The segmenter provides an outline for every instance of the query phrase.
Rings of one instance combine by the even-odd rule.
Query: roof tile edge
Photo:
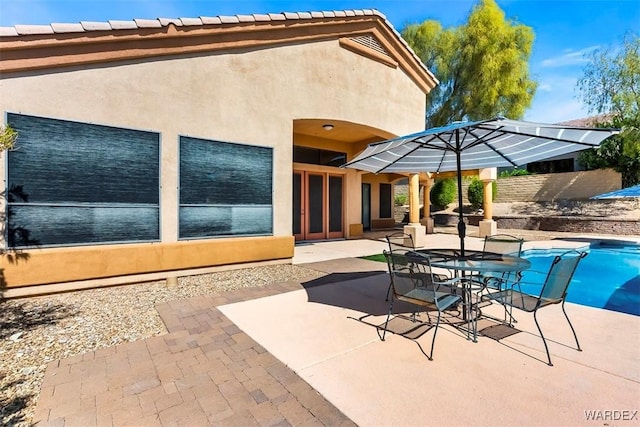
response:
[[[228,24],[234,24],[246,22],[262,22],[307,19],[325,19],[364,16],[377,16],[386,21],[389,26],[393,27],[387,20],[385,15],[375,9],[351,9],[347,10],[321,11],[309,11],[235,15],[208,17],[194,17],[145,19],[136,18],[132,20],[82,21],[78,23],[53,23],[46,25],[30,25],[0,26],[0,37],[15,37],[23,35],[29,35],[63,33],[74,33],[88,31],[126,30],[140,28],[160,28],[173,24],[177,26],[215,25]]]
[[[79,33],[93,31],[109,31],[156,28],[161,28],[172,24],[178,26],[197,26],[235,24],[251,22],[261,22],[314,19],[337,19],[366,16],[377,16],[389,27],[399,40],[434,80],[437,85],[438,81],[431,71],[426,67],[408,44],[402,37],[385,15],[376,9],[348,9],[350,10],[331,11],[288,12],[246,15],[241,15],[189,18],[169,18],[122,20],[110,20],[106,22],[98,22],[82,21],[76,24],[70,23],[58,23],[47,25],[30,25],[0,26],[0,40],[8,38],[30,35],[45,35],[65,33]]]

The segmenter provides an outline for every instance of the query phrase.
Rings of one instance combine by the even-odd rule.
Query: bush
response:
[[[401,193],[400,194],[396,194],[394,199],[395,205],[396,206],[402,206],[407,204],[407,194]]]
[[[522,176],[527,175],[532,175],[532,173],[525,169],[523,169],[513,168],[515,169],[507,170],[500,172],[499,177]]]
[[[447,178],[440,180],[436,181],[431,190],[430,195],[430,200],[432,205],[442,208],[446,208],[449,204],[453,202],[456,196],[457,191],[456,186],[456,181],[452,178]]]
[[[468,188],[468,199],[473,209],[477,210],[483,206],[484,198],[484,182],[477,178],[473,178]],[[497,185],[496,181],[492,181],[492,201],[494,201],[496,197],[497,193]]]

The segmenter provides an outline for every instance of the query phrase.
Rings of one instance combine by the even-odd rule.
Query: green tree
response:
[[[582,152],[579,161],[588,169],[605,168],[609,167],[621,173],[623,188],[640,183],[640,37],[628,32],[623,38],[621,49],[610,47],[593,51],[586,57],[590,60],[585,67],[583,76],[577,84],[581,99],[589,107],[589,112],[599,114],[596,126],[621,128],[621,133],[605,141],[600,147]]]
[[[402,29],[402,35],[427,67],[436,75],[441,83],[427,95],[427,127],[441,126],[453,121],[487,119],[500,115],[519,120],[531,103],[537,86],[536,82],[530,79],[528,64],[534,36],[531,28],[505,19],[505,15],[494,0],[481,0],[472,10],[465,25],[444,30],[438,21],[429,20],[419,24],[411,24]]]
[[[0,151],[9,150],[14,148],[14,145],[18,135],[14,129],[9,126],[0,125]]]

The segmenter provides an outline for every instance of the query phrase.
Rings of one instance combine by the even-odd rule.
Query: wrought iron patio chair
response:
[[[491,290],[502,290],[502,285],[512,281],[519,280],[521,276],[521,272],[493,272],[489,271],[481,274],[470,277],[471,285],[475,290],[478,301],[487,301],[487,299],[482,297],[482,294]],[[524,240],[514,236],[506,234],[500,234],[485,237],[482,255],[484,257],[489,257],[497,255],[502,255],[521,256]],[[505,306],[505,322],[506,316],[510,314]],[[512,316],[510,320],[515,323],[516,321]]]
[[[416,249],[411,235],[403,232],[396,232],[385,236],[388,246],[389,253],[405,254]],[[390,282],[387,292],[386,296],[385,301],[389,301],[390,293],[391,293],[392,283]],[[388,262],[389,272],[391,276],[392,267]]]
[[[454,284],[454,279],[443,282],[438,281],[432,272],[428,256],[414,252],[401,253],[395,252],[389,252],[385,250],[384,252],[389,268],[391,280],[391,298],[387,318],[381,335],[378,327],[378,333],[382,341],[384,341],[388,325],[392,314],[394,301],[405,301],[416,305],[424,309],[437,312],[437,319],[435,323],[430,353],[426,356],[433,361],[433,353],[436,335],[440,322],[442,312],[457,305],[462,299],[460,295],[451,292],[451,288]],[[416,322],[415,311],[410,320]]]
[[[522,248],[524,240],[511,235],[502,234],[485,237],[483,251],[483,256],[490,256],[494,254],[504,255],[521,256]],[[511,279],[510,275],[520,273],[488,272],[482,273],[481,280],[484,288],[501,289],[504,282]]]
[[[561,304],[563,313],[568,322],[576,342],[577,350],[582,351],[574,328],[565,310],[565,302],[568,288],[580,261],[588,253],[572,250],[555,257],[552,262],[538,296],[522,292],[521,288],[522,280],[514,281],[509,288],[486,294],[487,297],[509,307],[509,315],[513,308],[533,313],[534,320],[544,344],[549,366],[553,366],[546,341],[537,318],[537,313],[539,309],[556,304]]]
[[[385,236],[388,246],[389,253],[405,254],[416,250],[412,235],[404,232],[397,232]],[[439,281],[443,281],[449,279],[448,275],[436,274],[435,276]],[[391,292],[391,283],[390,281],[386,296],[385,301],[389,301],[389,297]],[[388,263],[390,275],[392,270],[390,265]]]

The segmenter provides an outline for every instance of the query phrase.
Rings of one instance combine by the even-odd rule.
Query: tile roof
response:
[[[292,21],[313,20],[371,16],[380,18],[423,70],[437,84],[438,80],[424,64],[383,13],[375,9],[352,9],[348,10],[293,12],[220,16],[209,17],[205,16],[197,17],[170,18],[119,20],[110,20],[106,22],[81,21],[77,23],[52,23],[48,25],[18,25],[6,27],[0,26],[0,41],[7,41],[22,36],[31,36],[75,33],[79,35],[82,33],[144,29],[167,27],[171,25],[178,27],[191,27],[234,24]]]
[[[77,32],[104,31],[143,28],[161,28],[172,24],[176,26],[191,26],[216,25],[238,23],[294,20],[315,19],[363,16],[377,16],[385,20],[388,26],[394,28],[382,13],[375,9],[360,9],[358,10],[324,11],[296,12],[290,12],[259,14],[231,15],[208,17],[204,16],[195,18],[169,18],[147,19],[134,19],[130,21],[112,20],[105,22],[82,21],[78,23],[52,23],[48,25],[18,25],[6,27],[0,27],[0,37],[13,37],[25,35],[48,34],[55,34]]]

